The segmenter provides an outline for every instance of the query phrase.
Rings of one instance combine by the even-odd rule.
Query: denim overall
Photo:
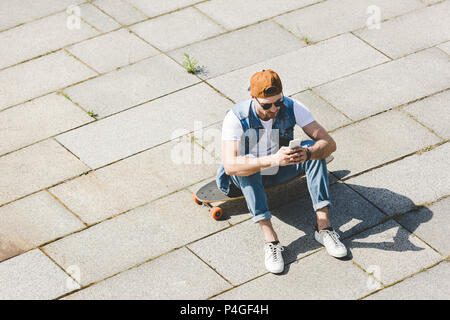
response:
[[[227,175],[222,164],[217,171],[216,182],[219,189],[229,196],[233,196],[244,195],[249,211],[252,213],[254,222],[271,218],[271,214],[268,208],[266,195],[264,188],[282,183],[300,175],[306,174],[309,192],[313,203],[313,207],[315,211],[324,207],[331,205],[329,198],[329,192],[328,173],[325,159],[320,160],[310,160],[299,164],[277,167],[276,174],[262,174],[259,172],[249,176],[245,176]],[[259,134],[263,132],[264,128],[255,110],[252,99],[248,99],[233,106],[231,110],[237,117],[240,121],[244,132],[240,141],[239,156],[253,156],[250,152],[250,141],[259,142]],[[272,125],[272,133],[276,133],[278,128],[279,146],[288,146],[290,141],[294,136],[294,128],[296,121],[293,108],[294,100],[284,96],[284,106],[281,107]],[[311,140],[301,142],[301,146],[310,146],[314,145],[315,141]]]

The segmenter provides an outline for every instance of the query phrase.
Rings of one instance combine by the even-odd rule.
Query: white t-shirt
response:
[[[270,143],[271,132],[272,130],[273,119],[266,121],[259,119],[265,130],[263,135],[261,136],[257,145],[250,149],[250,154],[256,157],[264,156],[269,154],[273,154],[277,146]],[[222,140],[236,140],[240,140],[243,133],[241,122],[231,109],[225,116],[222,127]],[[299,101],[293,99],[294,103],[293,108],[297,126],[303,127],[315,120],[309,109]],[[254,106],[252,103],[252,107],[254,110]]]

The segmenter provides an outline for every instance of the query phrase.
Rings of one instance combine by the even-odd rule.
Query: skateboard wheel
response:
[[[223,213],[223,210],[219,207],[213,207],[210,209],[210,213],[213,219],[218,220],[222,217]]]
[[[195,191],[192,195],[194,202],[200,205],[203,203],[196,197],[196,193]]]

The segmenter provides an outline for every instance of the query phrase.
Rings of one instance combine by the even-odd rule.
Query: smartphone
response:
[[[291,140],[289,143],[289,148],[294,149],[292,148],[297,148],[301,146],[301,140],[299,139],[293,139],[295,140]]]

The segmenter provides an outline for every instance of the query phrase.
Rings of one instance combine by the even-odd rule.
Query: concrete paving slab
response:
[[[353,175],[369,169],[413,152],[432,144],[438,143],[440,139],[418,123],[400,111],[393,110],[375,116],[354,124],[350,126],[342,128],[332,133],[332,137],[336,142],[337,146],[337,150],[334,154],[335,158],[328,166],[331,171],[341,170],[342,172],[336,175],[341,178],[343,170],[350,170],[349,175]],[[357,143],[354,137],[358,136]]]
[[[237,0],[214,0],[195,5],[201,10],[224,26],[229,30],[234,29],[254,23],[293,9],[300,8],[317,2],[319,0],[282,0],[275,2],[268,0],[249,0],[244,2]]]
[[[40,250],[36,249],[0,263],[0,277],[2,285],[0,288],[0,299],[5,300],[47,300],[55,298],[70,291],[69,287],[66,284],[68,276],[47,257]]]
[[[64,87],[73,83],[84,80],[95,75],[93,71],[63,51],[58,52],[38,58],[16,66],[0,71],[0,110],[10,106],[18,104]]]
[[[367,11],[371,5],[379,8],[380,12],[380,20],[392,17],[413,10],[424,7],[424,4],[419,0],[402,0],[398,1],[380,0],[343,0],[332,0],[330,1],[325,1],[276,17],[274,20],[279,23],[292,32],[300,37],[308,37],[309,40],[314,42],[323,40],[339,34],[366,27],[368,22],[371,23],[370,15]]]
[[[134,63],[145,58],[157,55],[160,53],[147,43],[125,29],[120,30],[103,35],[74,45],[67,48],[70,52],[101,73],[104,73],[129,64]]]
[[[84,22],[80,20],[80,28],[69,29],[67,25],[67,16],[66,12],[62,12],[6,31],[0,33],[0,43],[2,43],[2,49],[0,55],[0,69],[22,62],[60,48],[72,43],[80,41],[98,34],[98,32]]]
[[[0,207],[0,214],[2,221],[0,228],[0,261],[4,260],[22,253],[42,244],[80,229],[84,227],[84,224],[54,199],[49,193],[42,191],[2,207]]]
[[[315,86],[376,65],[387,61],[387,58],[358,39],[349,33],[319,43],[302,48],[296,51],[281,55],[226,74],[207,81],[227,96],[236,101],[246,99],[249,95],[248,88],[251,75],[256,72],[261,70],[270,68],[276,71],[279,75],[283,83],[283,90],[284,94],[289,96]]]
[[[89,169],[89,168],[71,154],[54,140],[46,140],[15,152],[9,154],[0,158],[0,176],[2,177],[0,185],[0,205],[52,185],[71,177],[75,176]]]
[[[194,253],[228,280],[234,285],[240,284],[265,273],[264,260],[264,241],[262,233],[258,225],[249,220],[241,223],[223,231],[203,239],[188,246]],[[276,230],[279,222],[275,217],[271,220]],[[210,244],[220,244],[220,250],[214,245]]]
[[[446,21],[447,2],[440,0],[373,0],[278,0],[227,0],[130,0],[58,1],[4,0],[0,5],[0,38],[7,38],[11,52],[0,64],[0,142],[0,198],[0,214],[5,222],[0,228],[0,283],[7,284],[0,296],[16,298],[121,299],[206,299],[212,297],[309,299],[376,297],[397,287],[399,297],[415,288],[406,281],[416,279],[418,288],[425,297],[447,296],[438,286],[433,296],[427,290],[448,279],[442,273],[423,280],[416,278],[443,264],[448,250],[443,212],[447,212],[450,190],[449,161],[445,111],[449,79],[448,36]],[[191,190],[214,177],[220,162],[220,129],[225,110],[234,103],[248,98],[249,78],[254,72],[270,68],[280,73],[285,95],[296,97],[308,107],[323,126],[339,138],[335,160],[329,164],[332,206],[330,210],[331,222],[349,248],[349,259],[334,260],[314,238],[315,216],[304,177],[272,189],[267,196],[273,215],[272,221],[285,249],[286,272],[276,278],[264,268],[263,238],[259,226],[253,223],[244,199],[219,205],[226,213],[221,221],[212,220],[206,207],[195,205]],[[75,38],[61,31],[70,16],[70,5],[79,5],[83,27]],[[199,62],[198,75],[188,74],[181,65],[185,52]],[[380,9],[381,29],[368,30],[367,23],[377,16],[367,10],[372,6]],[[75,269],[86,288],[78,293],[68,277]],[[154,32],[140,36],[128,29],[155,24]],[[394,51],[394,61],[377,49],[377,45]],[[147,40],[171,51],[160,54]],[[374,42],[359,35],[375,31]],[[43,246],[51,251],[57,261],[38,248]],[[76,54],[67,50],[68,46],[83,48]],[[294,137],[307,138],[298,128]],[[92,35],[85,32],[84,26],[91,26]],[[89,118],[85,111],[92,111],[97,116]],[[381,284],[380,280],[387,286],[375,294]],[[164,39],[154,33],[170,35]],[[429,288],[421,289],[428,280]]]
[[[217,168],[216,164],[205,164],[197,160],[203,158],[208,163],[210,156],[197,145],[193,144],[190,135],[151,149],[97,170],[50,189],[50,192],[54,194],[74,212],[82,218],[86,223],[94,223],[143,204],[211,176],[215,174]]]
[[[98,7],[107,14],[113,17],[115,20],[124,25],[132,24],[143,20],[147,18],[144,14],[131,5],[125,0],[96,0],[94,5]]]
[[[92,121],[94,120],[70,101],[61,95],[55,94],[51,94],[33,100],[27,103],[0,112],[0,139],[2,143],[0,146],[0,154],[7,153],[59,133]]]
[[[450,107],[449,103],[450,99],[450,91],[445,91],[445,92],[437,94],[406,106],[406,107],[402,109],[412,115],[423,124],[437,133],[441,137],[445,139],[450,138],[450,127],[448,124],[450,121]]]
[[[205,299],[218,292],[228,289],[230,285],[212,270],[185,248],[181,248],[130,270],[122,273],[64,298],[64,300],[85,300],[100,299],[100,300],[129,299],[133,300],[150,299],[156,300],[163,299],[179,299],[192,300]]]
[[[226,109],[231,106],[231,102],[220,95],[206,84],[199,84],[134,108],[91,124],[58,136],[57,140],[79,157],[92,168],[97,168],[180,136],[194,130],[198,130],[221,119]],[[183,107],[181,109],[179,103],[182,102]],[[112,133],[111,128],[115,128]]]
[[[158,17],[132,26],[131,29],[150,43],[163,51],[167,51],[193,43],[226,31],[194,8],[190,7],[176,12]]]
[[[432,265],[442,259],[440,255],[415,236],[406,230],[393,220],[390,220],[386,222],[344,241],[344,243],[351,252],[354,261],[369,273],[372,272],[374,277],[385,285],[387,285],[404,278],[418,271],[422,268]]]
[[[350,124],[351,120],[333,107],[310,90],[306,90],[298,94],[296,94],[290,97],[297,100],[307,107],[313,115],[316,121],[322,125],[327,131],[331,131],[337,128],[346,124]],[[305,134],[305,138],[307,137]]]
[[[450,77],[449,58],[445,53],[435,48],[431,48],[408,56],[355,74],[323,85],[314,89],[319,95],[323,97],[338,109],[342,111],[354,120],[360,119],[431,94],[447,88]]]
[[[276,56],[299,49],[306,45],[298,39],[271,21],[267,21],[229,33],[222,35],[169,52],[169,55],[181,63],[185,60],[184,53],[187,53],[197,61],[201,71],[198,75],[204,79],[214,77],[267,59]],[[245,88],[247,91],[248,82]]]
[[[448,210],[450,206],[450,198],[446,198],[426,207],[422,207],[418,209],[401,216],[396,220],[404,227],[419,237],[428,244],[440,252],[442,255],[447,256],[450,254],[450,245],[444,235],[450,234],[450,227],[447,221]]]
[[[0,31],[46,16],[61,11],[65,10],[70,6],[79,4],[85,0],[62,0],[58,1],[50,0],[42,0],[38,2],[34,0],[24,0],[20,1],[14,0],[5,0],[0,2],[0,16],[2,16],[2,20],[0,22]]]
[[[450,297],[450,281],[449,277],[450,271],[450,262],[443,262],[438,265],[403,281],[393,286],[389,287],[366,298],[365,300],[448,300]]]
[[[440,43],[450,38],[450,22],[447,18],[450,11],[450,4],[447,0],[443,2],[391,19],[381,24],[379,29],[362,29],[354,33],[363,39],[392,58],[397,58],[402,56]]]
[[[190,196],[185,192],[179,192],[170,196],[136,209],[112,219],[107,220],[92,227],[64,238],[46,246],[42,249],[56,261],[65,268],[71,265],[77,265],[81,272],[81,283],[85,285],[95,282],[162,254],[173,249],[229,226],[225,221],[219,222],[214,220],[192,201]]]
[[[149,17],[153,17],[158,15],[172,11],[194,4],[199,2],[202,0],[174,0],[170,1],[162,0],[154,0],[150,2],[146,0],[128,0],[128,2],[138,9]]]
[[[80,15],[84,21],[85,21],[90,25],[101,32],[108,32],[121,27],[121,25],[109,16],[100,10],[96,7],[89,3],[86,3],[79,6],[80,10]]]
[[[403,213],[413,208],[414,206],[435,200],[450,193],[450,174],[448,170],[450,154],[450,144],[446,143],[428,152],[411,156],[348,180],[345,183],[352,186],[351,187],[380,208],[386,213],[390,215],[398,213]],[[379,192],[380,187],[390,192]]]
[[[281,275],[268,274],[243,285],[226,292],[214,298],[216,300],[227,299],[276,300],[287,300],[334,299],[341,300],[356,299],[370,292],[366,285],[368,277],[364,272],[352,264],[351,261],[341,261],[330,257],[323,249],[321,252],[316,253],[288,266],[288,269]]]
[[[163,55],[160,55],[147,59],[117,71],[113,71],[102,76],[69,88],[63,91],[73,100],[77,102],[87,110],[92,110],[97,114],[99,118],[112,114],[161,96],[196,83],[200,80],[194,76],[187,73],[184,69],[169,58]]]

